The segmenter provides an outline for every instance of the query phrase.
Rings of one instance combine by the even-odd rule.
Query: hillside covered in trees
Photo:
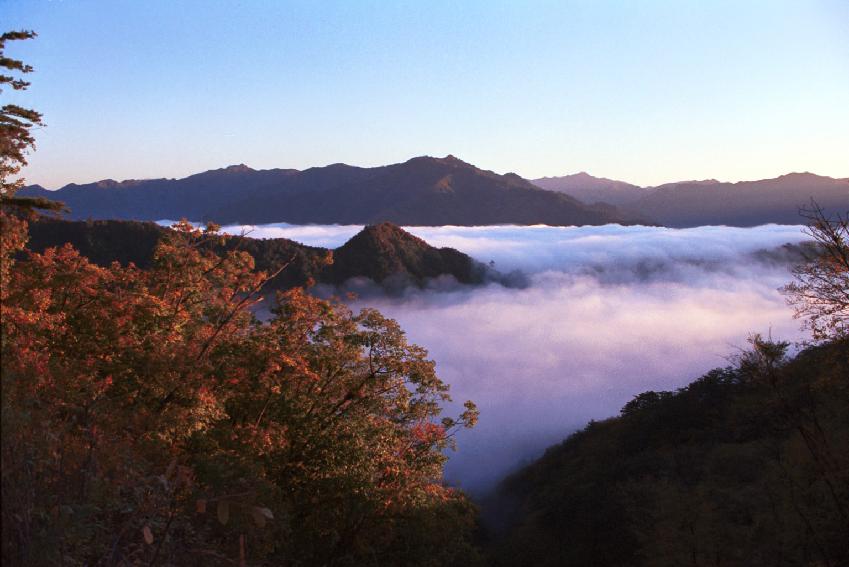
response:
[[[423,286],[431,279],[449,275],[461,284],[476,285],[492,280],[499,281],[505,279],[493,269],[454,249],[433,247],[389,222],[366,227],[342,246],[334,250],[308,246],[283,238],[257,239],[246,236],[222,236],[206,241],[203,245],[205,249],[218,253],[238,250],[250,254],[257,270],[275,274],[263,288],[266,292],[304,286],[314,282],[339,287],[353,278],[366,278],[381,285],[385,291],[396,292],[410,286]],[[94,263],[105,268],[115,260],[124,265],[131,263],[145,270],[153,265],[157,244],[173,231],[151,222],[123,221],[68,221],[42,216],[30,223],[28,248],[40,253],[48,248],[69,244]]]
[[[298,288],[277,297],[271,319],[260,324],[250,312],[268,275],[255,271],[252,257],[244,251],[208,249],[218,235],[181,225],[158,242],[150,266],[96,266],[69,245],[47,248],[41,254],[26,250],[27,222],[17,214],[2,212],[2,425],[3,561],[11,565],[98,564],[228,565],[234,562],[277,565],[462,564],[476,561],[474,509],[461,493],[442,485],[442,467],[456,427],[473,426],[478,413],[470,401],[460,416],[442,417],[442,405],[450,399],[425,350],[407,342],[398,324],[369,309],[354,315],[342,305],[311,298]]]
[[[643,392],[625,406],[619,417],[592,423],[507,480],[500,491],[500,501],[512,508],[511,524],[492,555],[494,565],[526,566],[633,565],[673,566],[684,565],[846,565],[849,558],[849,340],[843,338],[787,357],[787,345],[757,339],[736,365],[712,371],[677,392]]]

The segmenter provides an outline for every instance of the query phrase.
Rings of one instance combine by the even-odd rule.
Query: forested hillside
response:
[[[737,365],[712,371],[677,392],[643,392],[626,405],[619,417],[592,423],[503,484],[501,499],[518,503],[514,523],[492,554],[493,565],[529,566],[700,565],[845,565],[849,560],[849,342],[843,338],[822,346],[810,347],[794,357],[785,356],[787,345],[755,339],[752,352],[744,354]]]
[[[204,248],[214,252],[243,251],[251,255],[257,270],[276,274],[264,287],[264,291],[283,290],[306,285],[311,282],[340,286],[352,278],[366,278],[383,285],[388,290],[402,289],[406,286],[423,286],[432,278],[448,275],[463,284],[479,284],[487,280],[501,278],[494,270],[451,248],[436,248],[389,223],[364,228],[348,242],[335,250],[307,246],[284,238],[257,239],[239,235],[210,239],[203,244]],[[115,261],[125,265],[131,262],[145,270],[153,265],[157,245],[173,231],[150,222],[124,221],[65,221],[42,216],[30,223],[28,248],[40,253],[48,248],[69,244],[94,263],[105,267]]]
[[[470,401],[459,416],[442,417],[442,407],[450,398],[425,350],[407,342],[399,325],[370,309],[354,315],[342,305],[311,298],[299,288],[278,296],[270,319],[260,324],[251,314],[267,275],[253,270],[253,260],[244,250],[210,250],[219,235],[182,224],[157,242],[150,266],[97,266],[68,245],[38,253],[26,250],[27,224],[15,205],[0,213],[2,283],[2,558],[8,565],[227,565],[232,564],[331,565],[393,564],[406,565],[474,564],[479,556],[472,542],[476,513],[463,494],[442,484],[442,468],[456,428],[474,425],[478,413]]]

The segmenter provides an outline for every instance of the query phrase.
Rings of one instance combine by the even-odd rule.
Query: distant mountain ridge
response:
[[[483,170],[450,155],[443,158],[420,156],[398,164],[366,168],[337,164],[300,170],[290,169],[255,170],[243,164],[202,172],[182,179],[106,180],[83,185],[71,184],[53,192],[36,185],[25,188],[20,194],[64,201],[70,209],[69,219],[153,220],[187,218],[196,221],[212,220],[224,224],[257,224],[277,222],[300,224],[375,224],[386,221],[402,225],[441,225],[546,224],[554,226],[618,224],[661,224],[672,227],[715,225],[752,226],[769,223],[797,224],[803,221],[798,211],[813,199],[830,214],[849,211],[849,180],[796,172],[773,179],[728,183],[712,179],[675,182],[648,188],[616,180],[595,177],[585,172],[529,181],[511,172],[503,175]]]
[[[786,224],[800,224],[806,221],[800,216],[800,209],[810,206],[813,199],[829,215],[849,212],[849,181],[827,177],[806,172],[788,174],[772,179],[731,183],[711,183],[687,182],[662,186],[643,198],[626,206],[636,214],[644,214],[670,227],[682,227],[721,224],[739,226],[752,226],[769,223]]]
[[[160,179],[118,182],[109,180],[83,185],[71,184],[53,192],[35,185],[24,189],[21,195],[45,197],[65,202],[71,211],[70,218],[149,220],[185,218],[230,223],[256,224],[274,222],[309,223],[370,224],[387,221],[407,225],[477,225],[500,224],[598,225],[610,223],[635,224],[643,220],[609,205],[587,205],[567,195],[544,190],[515,174],[502,175],[482,170],[451,155],[444,158],[418,157],[403,163],[371,168],[362,168],[340,164],[307,169],[302,171],[287,169],[255,170],[243,165],[204,172],[181,179]]]
[[[829,214],[849,212],[849,180],[833,178],[805,172],[788,174],[772,179],[728,183],[713,179],[676,182],[653,187],[640,187],[619,181],[593,177],[585,173],[559,177],[539,179],[532,181],[541,187],[567,194],[585,202],[602,202],[618,206],[622,210],[639,217],[649,218],[666,226],[682,228],[704,225],[754,226],[768,223],[787,224],[799,224],[804,220],[800,215],[800,209],[810,205],[812,199]]]
[[[602,202],[617,206],[632,202],[647,194],[650,190],[626,182],[592,176],[585,172],[558,177],[547,177],[533,180],[532,182],[541,188],[566,194],[586,203]]]

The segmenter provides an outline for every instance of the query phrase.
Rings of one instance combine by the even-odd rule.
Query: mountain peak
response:
[[[543,177],[532,181],[534,183],[541,186],[547,184],[553,183],[562,184],[590,184],[598,186],[600,185],[637,187],[627,182],[601,177],[597,177],[585,171],[579,171],[579,172],[562,176]]]
[[[202,180],[206,182],[227,176],[234,175],[240,175],[258,172],[243,163],[235,164],[220,168],[208,170],[188,176],[179,181],[192,180]]]
[[[403,242],[417,246],[428,246],[425,241],[413,235],[391,222],[386,221],[365,226],[362,230],[349,240],[346,245],[356,241],[359,242],[369,242],[378,246],[393,245],[399,242]]]
[[[794,180],[795,179],[808,179],[819,178],[824,177],[810,172],[806,171],[804,172],[791,172],[780,176],[776,179]]]
[[[241,164],[236,164],[228,166],[219,171],[227,173],[242,173],[255,171],[244,163],[239,163]]]
[[[550,191],[554,191],[568,195],[585,203],[605,202],[617,206],[629,203],[641,197],[644,193],[643,189],[626,182],[600,177],[596,177],[584,171],[559,177],[547,177],[531,181],[537,186]]]
[[[199,176],[210,176],[234,174],[250,173],[257,171],[242,163],[238,164],[233,164],[222,168],[212,169],[199,173],[191,175],[184,179],[196,178]]]
[[[447,165],[457,167],[475,167],[451,154],[449,154],[442,158],[431,156],[419,156],[409,159],[405,164],[415,164],[420,163]]]
[[[342,283],[352,277],[366,276],[375,281],[384,281],[392,278],[399,281],[408,280],[421,284],[428,278],[433,278],[448,273],[462,283],[473,283],[481,277],[476,270],[476,265],[470,257],[458,251],[448,248],[437,249],[392,223],[387,221],[367,226],[334,252],[334,263],[331,267],[334,283]]]

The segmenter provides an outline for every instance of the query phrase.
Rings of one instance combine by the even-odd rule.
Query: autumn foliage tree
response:
[[[370,309],[354,315],[345,306],[315,299],[300,289],[281,295],[269,321],[258,321],[251,310],[268,275],[254,272],[251,256],[236,250],[221,256],[205,251],[204,240],[221,237],[212,230],[200,231],[183,222],[158,249],[154,268],[96,267],[69,246],[34,254],[24,250],[26,222],[3,213],[2,418],[3,559],[16,564],[154,565],[231,564],[443,564],[474,553],[468,538],[474,522],[473,510],[462,494],[442,485],[442,468],[455,428],[474,425],[476,410],[470,402],[459,419],[438,418],[449,393],[423,348],[409,344],[397,324]]]

